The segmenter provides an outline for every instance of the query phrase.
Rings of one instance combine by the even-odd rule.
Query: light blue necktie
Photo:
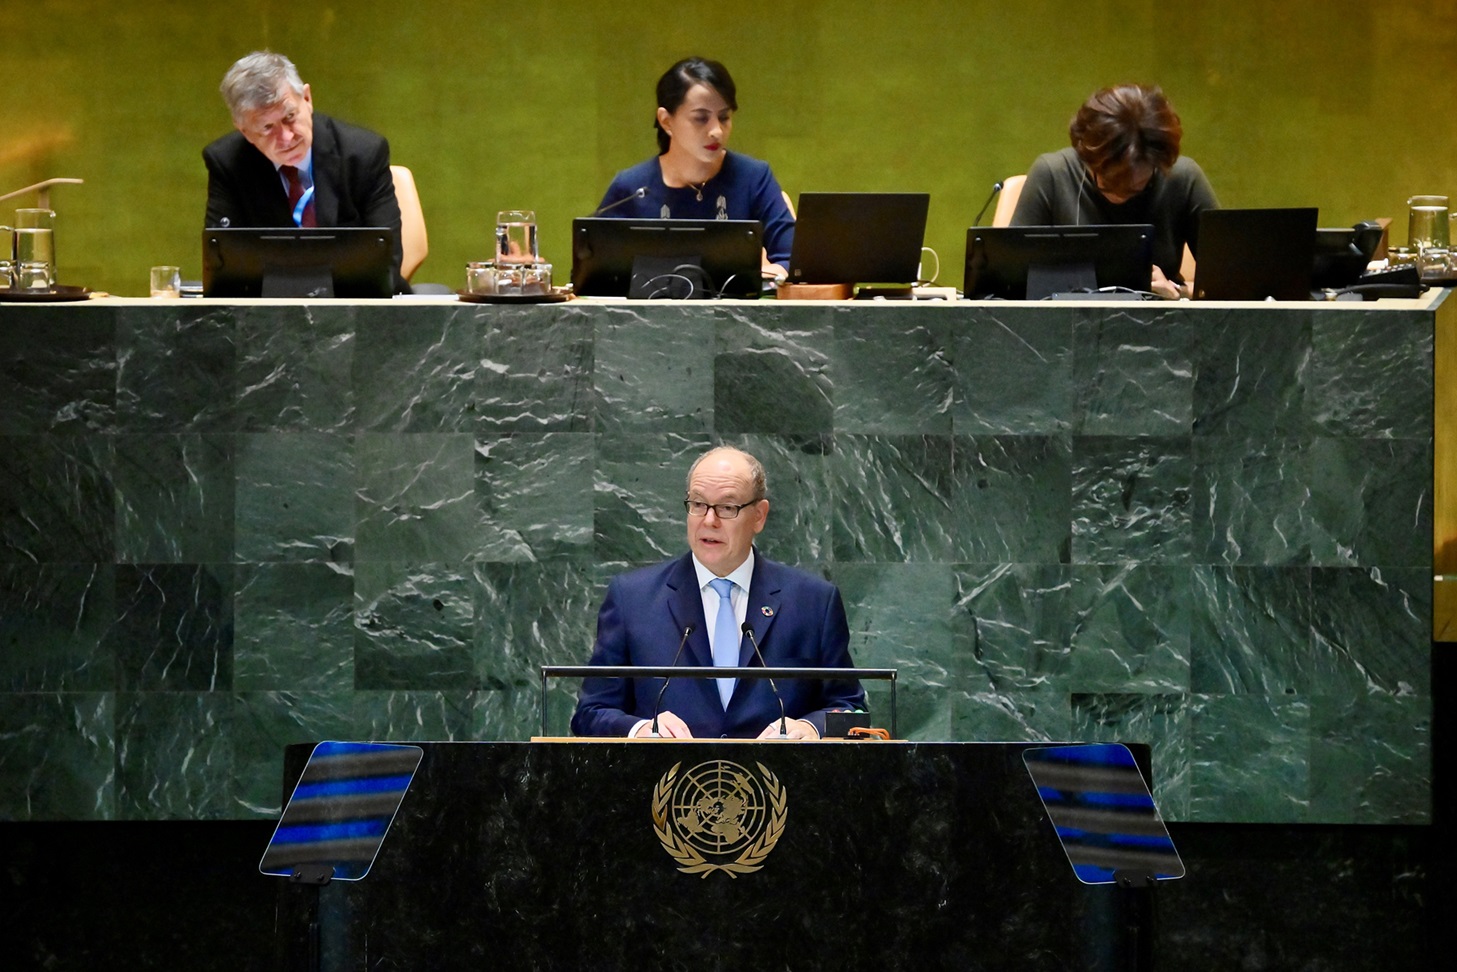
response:
[[[742,639],[731,601],[731,594],[735,585],[728,578],[716,578],[708,583],[719,596],[720,600],[714,628],[713,662],[716,667],[737,666],[740,646]],[[726,711],[737,680],[733,678],[717,678],[716,682],[722,705]]]

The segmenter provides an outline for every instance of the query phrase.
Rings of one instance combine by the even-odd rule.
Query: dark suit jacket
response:
[[[713,665],[701,596],[690,553],[680,558],[613,578],[601,609],[591,664],[671,666],[685,626],[692,626],[679,666]],[[846,616],[838,588],[820,578],[769,560],[756,553],[756,564],[750,585],[747,618],[769,667],[851,667]],[[780,713],[768,680],[740,680],[725,712],[714,679],[670,679],[661,707],[683,718],[697,738],[756,737]],[[652,717],[663,679],[625,679],[585,678],[571,726],[575,735],[625,736],[637,721]],[[858,682],[776,679],[788,717],[809,719],[823,735],[825,710],[836,708],[864,708],[865,696]],[[758,664],[747,636],[741,640],[740,665]]]
[[[372,132],[315,112],[313,116],[313,171],[315,183],[314,206],[318,227],[391,227],[394,231],[394,276],[396,292],[408,292],[408,286],[401,275],[400,213],[389,168],[390,158],[387,140]],[[272,163],[236,130],[208,145],[202,152],[209,176],[205,227],[290,227],[294,225],[281,179]]]

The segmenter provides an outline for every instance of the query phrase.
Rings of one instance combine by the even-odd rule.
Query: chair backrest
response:
[[[409,280],[428,254],[428,240],[422,207],[413,175],[410,169],[404,166],[390,165],[396,196],[402,219],[401,228],[402,259],[401,272],[405,279]]]
[[[995,209],[992,223],[992,227],[1002,227],[1009,226],[1024,184],[1026,180],[1025,174],[1010,176],[1003,180],[1003,186]]]

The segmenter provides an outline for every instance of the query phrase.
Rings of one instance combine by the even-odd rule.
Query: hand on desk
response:
[[[657,722],[658,726],[658,738],[666,738],[690,739],[694,736],[686,723],[679,717],[671,711],[663,711],[658,714]],[[652,722],[650,721],[640,727],[635,734],[634,738],[653,738]]]
[[[821,737],[813,724],[805,720],[797,719],[789,719],[785,720],[786,737],[780,737],[780,721],[775,719],[759,734],[758,739],[775,739],[782,738],[815,740]],[[692,732],[683,720],[671,711],[665,711],[658,714],[658,738],[690,739],[694,738]],[[646,722],[635,732],[635,738],[653,738],[651,722]]]
[[[782,282],[788,280],[788,272],[786,267],[779,264],[771,263],[765,251],[761,249],[761,273],[764,279],[772,279],[778,282]]]
[[[814,725],[806,720],[798,719],[786,719],[786,738],[816,740],[820,738],[819,734]],[[758,739],[774,739],[785,738],[780,736],[780,720],[775,719],[759,734]]]
[[[1163,298],[1175,300],[1192,296],[1192,286],[1177,284],[1167,278],[1159,266],[1155,264],[1152,268],[1152,277],[1151,288],[1152,292]]]

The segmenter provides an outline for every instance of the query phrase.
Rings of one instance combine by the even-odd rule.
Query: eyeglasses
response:
[[[737,518],[742,510],[748,507],[756,505],[762,499],[757,499],[743,504],[708,504],[700,501],[684,500],[684,506],[689,515],[701,517],[706,515],[711,508],[719,519],[730,519]]]

